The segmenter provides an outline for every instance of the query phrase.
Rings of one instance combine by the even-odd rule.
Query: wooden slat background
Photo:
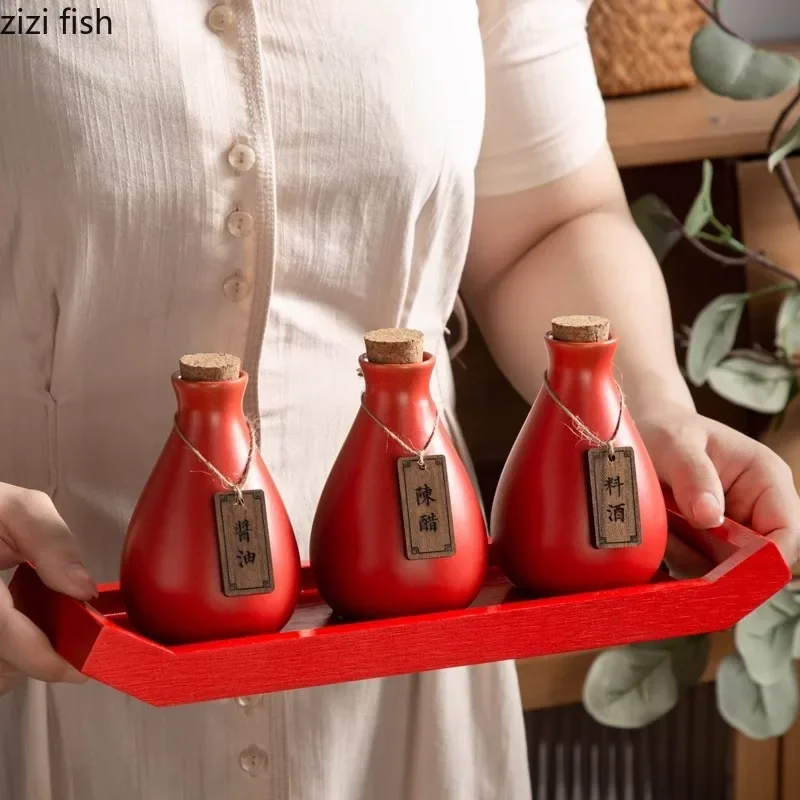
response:
[[[526,715],[526,726],[529,742],[529,762],[534,790],[533,800],[729,800],[730,794],[732,749],[730,731],[717,714],[713,683],[689,691],[673,712],[647,728],[637,731],[624,731],[605,728],[590,718],[579,705],[545,710]],[[772,800],[754,794],[748,800]]]

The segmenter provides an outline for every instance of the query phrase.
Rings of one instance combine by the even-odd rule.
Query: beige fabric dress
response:
[[[605,141],[604,115],[585,42],[585,4],[576,0],[233,0],[216,7],[204,0],[108,0],[100,5],[113,26],[94,36],[62,33],[52,7],[47,34],[0,35],[0,480],[48,491],[83,545],[90,570],[99,581],[115,580],[127,518],[167,435],[174,406],[169,376],[184,351],[227,351],[238,354],[252,376],[247,409],[260,417],[264,455],[286,502],[305,556],[316,498],[358,406],[360,384],[354,368],[364,330],[398,324],[418,327],[439,359],[434,391],[454,432],[452,382],[442,331],[454,303],[467,245],[475,191],[505,194],[553,179],[584,163]],[[99,685],[50,687],[33,681],[0,699],[0,799],[9,800],[522,800],[530,795],[521,712],[513,665],[495,665],[163,710],[154,709]],[[96,1],[72,0],[78,14],[95,14]],[[18,0],[0,0],[0,15],[16,15]]]

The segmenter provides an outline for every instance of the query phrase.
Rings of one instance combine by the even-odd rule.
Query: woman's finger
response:
[[[21,673],[42,681],[83,683],[87,679],[76,670],[55,652],[45,634],[29,619],[14,608],[11,596],[6,586],[0,581],[0,661]]]
[[[705,450],[705,438],[701,431],[694,432],[686,430],[672,434],[668,432],[658,438],[656,447],[650,450],[660,478],[670,486],[682,515],[696,528],[704,529],[720,525],[723,520],[725,499],[722,485],[716,468]]]
[[[0,568],[7,568],[26,560],[33,563],[44,583],[52,589],[82,600],[96,596],[96,586],[85,568],[77,540],[57,511],[49,496],[41,492],[0,484]]]

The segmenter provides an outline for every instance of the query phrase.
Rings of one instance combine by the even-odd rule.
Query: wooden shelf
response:
[[[691,89],[607,100],[608,136],[618,167],[628,167],[692,161],[703,159],[765,154],[769,133],[780,111],[788,103],[789,93],[763,101],[736,101],[713,95],[701,87]],[[796,43],[773,48],[800,56],[800,46]]]

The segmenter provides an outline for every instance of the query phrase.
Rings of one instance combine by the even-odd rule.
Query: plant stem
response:
[[[687,234],[682,223],[668,208],[664,207],[657,215],[667,221],[677,230],[681,232],[683,236],[693,247],[709,257],[726,266],[744,266],[751,262],[756,263],[793,284],[794,288],[800,290],[800,278],[774,262],[763,253],[752,250],[736,240],[722,242],[711,234],[703,233],[702,239],[710,240],[730,248],[732,242],[736,241],[735,248],[742,255],[730,256],[722,254],[703,244],[700,238]]]
[[[775,171],[790,202],[796,218],[800,224],[800,191],[795,180],[788,163],[784,159],[775,167]],[[796,93],[780,114],[771,131],[768,142],[769,153],[773,152],[777,145],[781,130],[792,112],[800,102],[800,85]]]
[[[722,224],[713,216],[710,221],[713,227],[720,231],[719,235],[708,233],[702,230],[696,234],[697,238],[723,246],[740,253],[746,252],[746,247],[733,236],[731,228]]]
[[[722,30],[734,38],[745,41],[742,37],[723,23],[716,8],[717,4],[715,2],[713,8],[709,7],[703,0],[694,0],[695,4]]]
[[[781,130],[790,114],[800,100],[800,86],[789,103],[784,107],[771,130],[768,143],[770,151],[774,150]]]
[[[697,249],[709,257],[727,266],[744,266],[751,262],[757,263],[776,274],[791,282],[794,288],[800,289],[800,279],[787,270],[779,266],[763,254],[745,247],[741,256],[727,256],[717,252],[706,246],[697,238],[684,234],[685,238]]]
[[[789,361],[778,355],[765,351],[743,348],[745,349],[734,349],[728,355],[728,357],[743,358],[757,363],[786,366],[788,368],[792,367]]]
[[[798,288],[798,282],[785,282],[783,283],[771,285],[748,293],[748,299],[752,299],[771,294],[781,292],[796,291]]]
[[[713,227],[717,229],[722,235],[725,241],[732,239],[732,229],[719,221],[716,217],[712,217],[710,221]]]
[[[704,231],[701,231],[696,234],[696,238],[705,241],[711,242],[715,244],[724,246],[728,242],[721,236],[711,234]]]
[[[743,266],[751,261],[749,254],[744,254],[740,256],[729,256],[719,253],[708,247],[702,244],[700,240],[690,235],[684,234],[685,238],[698,250],[705,255],[719,262],[726,266]]]

